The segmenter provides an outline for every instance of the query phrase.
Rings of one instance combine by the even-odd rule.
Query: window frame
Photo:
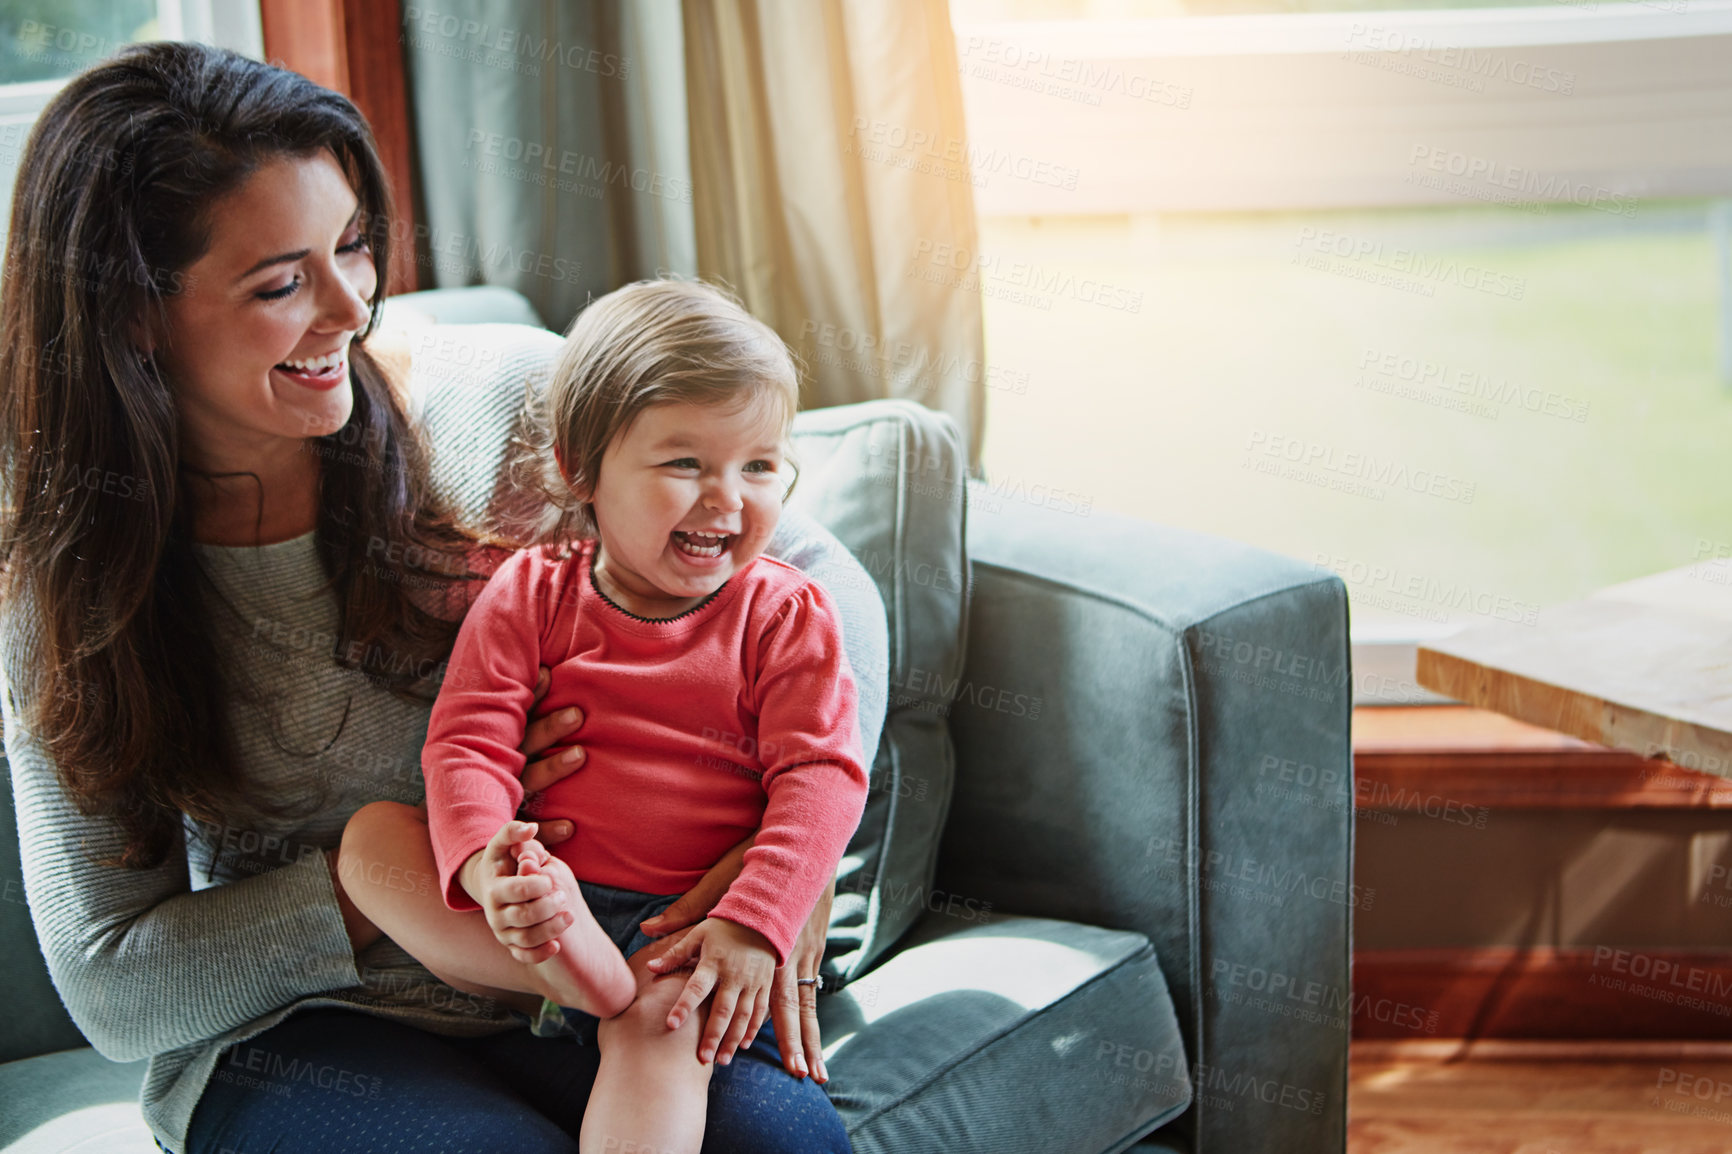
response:
[[[193,40],[231,49],[256,59],[263,59],[264,48],[258,3],[247,0],[157,0],[158,35],[164,40]],[[71,78],[66,77],[0,85],[0,247],[4,244],[18,162],[21,158],[23,144],[44,108]]]

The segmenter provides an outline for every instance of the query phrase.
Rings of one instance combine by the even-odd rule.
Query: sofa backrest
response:
[[[954,755],[947,715],[960,683],[965,655],[969,586],[965,533],[965,455],[957,428],[948,417],[906,400],[883,400],[801,413],[793,437],[801,474],[791,504],[816,518],[851,552],[874,582],[885,605],[889,637],[889,701],[865,813],[839,870],[825,973],[846,980],[865,972],[926,911],[954,782]]]

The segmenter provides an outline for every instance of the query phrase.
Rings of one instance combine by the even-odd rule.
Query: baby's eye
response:
[[[699,468],[698,461],[694,458],[687,457],[664,462],[664,467],[678,468],[683,469],[695,469]]]
[[[759,459],[748,463],[745,467],[745,471],[752,473],[772,473],[776,471],[776,465],[771,461]]]

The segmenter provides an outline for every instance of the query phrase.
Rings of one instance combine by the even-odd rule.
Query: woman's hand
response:
[[[699,1061],[727,1065],[742,1042],[755,1035],[769,1013],[770,990],[775,970],[775,952],[768,939],[758,931],[723,918],[707,918],[681,937],[673,947],[648,963],[651,969],[661,975],[695,963],[695,970],[666,1019],[667,1028],[676,1031],[712,991],[714,995],[707,1023],[698,1044]]]
[[[565,908],[565,899],[552,877],[542,873],[519,876],[518,857],[527,855],[544,864],[549,856],[540,842],[536,841],[537,824],[515,821],[507,821],[484,848],[471,855],[459,870],[458,881],[480,906],[497,940],[521,963],[535,964],[556,956],[559,948],[556,938],[575,921],[575,915]]]
[[[821,1038],[816,1011],[817,987],[816,983],[798,984],[798,980],[816,978],[823,958],[835,889],[833,880],[820,896],[812,913],[795,942],[787,963],[776,970],[771,995],[772,1021],[785,1067],[794,1077],[803,1078],[810,1069],[817,1083],[827,1083],[828,1076],[822,1053]]]
[[[754,844],[755,831],[729,851],[689,890],[660,914],[640,922],[640,927],[647,936],[659,938],[704,919],[725,894],[743,869],[745,852]]]
[[[573,706],[533,721],[527,726],[520,750],[530,759],[565,739],[584,725],[584,715],[580,708]],[[573,745],[548,758],[532,761],[526,765],[521,781],[526,795],[543,790],[581,767],[585,758],[583,747]],[[558,844],[570,838],[575,829],[569,820],[554,820],[542,824],[539,837],[544,845]],[[531,714],[546,695],[550,682],[550,670],[542,666],[534,691]]]
[[[825,888],[795,943],[787,964],[775,970],[770,997],[771,1018],[785,1067],[792,1076],[803,1079],[810,1071],[821,1084],[829,1079],[822,1055],[821,1036],[816,1014],[817,984],[798,985],[798,979],[817,977],[827,938],[834,891],[834,881]],[[645,934],[660,938],[704,919],[743,869],[744,852],[753,844],[755,833],[731,849],[696,885],[661,914],[639,923]],[[658,958],[664,958],[678,949],[682,939],[676,937]],[[760,1022],[745,1036],[744,1045],[755,1039]],[[671,967],[655,967],[663,972]]]

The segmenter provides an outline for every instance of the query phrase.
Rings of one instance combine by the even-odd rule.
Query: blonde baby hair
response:
[[[531,400],[527,451],[518,461],[520,481],[545,498],[550,508],[535,538],[548,544],[596,535],[592,501],[606,448],[649,407],[665,403],[720,405],[730,410],[767,400],[781,405],[784,439],[798,408],[799,378],[794,359],[779,335],[721,289],[703,282],[665,279],[630,283],[592,302],[573,322],[544,392]]]

